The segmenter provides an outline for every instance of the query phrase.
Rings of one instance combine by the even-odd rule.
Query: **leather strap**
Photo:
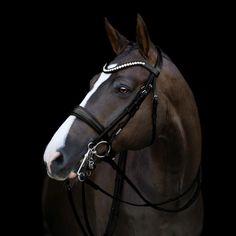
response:
[[[91,127],[98,133],[102,133],[105,128],[104,127],[93,115],[84,108],[80,106],[78,106],[73,110],[71,114],[75,116],[79,119],[83,121]]]

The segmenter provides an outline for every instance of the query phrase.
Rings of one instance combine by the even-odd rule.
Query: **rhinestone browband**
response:
[[[103,70],[104,73],[112,73],[112,72],[120,70],[128,67],[137,66],[141,66],[147,69],[156,75],[158,75],[160,71],[159,67],[156,67],[156,68],[143,61],[134,61],[132,62],[124,63],[110,68],[109,69],[107,64],[104,65]]]
[[[103,72],[108,73],[112,72],[128,67],[133,67],[131,66],[139,65],[144,66],[145,64],[145,62],[137,61],[132,61],[134,62],[130,62],[119,65],[111,68],[107,68],[107,64],[105,64],[103,68]]]

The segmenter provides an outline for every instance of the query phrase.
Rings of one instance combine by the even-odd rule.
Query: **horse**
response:
[[[141,16],[137,14],[136,35],[136,42],[130,41],[111,25],[109,21],[105,18],[105,26],[108,38],[116,56],[112,61],[104,66],[102,71],[90,80],[90,91],[55,133],[45,150],[44,157],[48,176],[45,182],[43,197],[43,206],[46,223],[51,235],[61,236],[80,235],[162,235],[166,236],[175,235],[187,235],[196,236],[201,234],[203,225],[203,200],[200,187],[201,181],[201,129],[198,111],[194,96],[189,86],[180,71],[170,58],[157,46],[151,40],[146,24]]]

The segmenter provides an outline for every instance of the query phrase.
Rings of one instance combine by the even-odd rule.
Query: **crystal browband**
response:
[[[153,73],[157,76],[160,72],[160,68],[158,67],[154,67],[147,63],[143,61],[133,61],[131,62],[125,63],[115,66],[111,68],[110,67],[109,69],[107,64],[104,65],[103,70],[104,73],[111,73],[128,67],[139,66],[141,66],[147,69]]]

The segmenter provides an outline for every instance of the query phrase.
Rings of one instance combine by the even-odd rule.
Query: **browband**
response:
[[[130,61],[132,62],[124,63],[110,68],[109,69],[107,64],[104,65],[103,70],[104,73],[111,73],[116,71],[121,70],[128,67],[139,66],[141,66],[145,68],[151,72],[155,75],[158,76],[160,72],[160,69],[158,65],[155,67],[154,67],[148,63],[144,61]]]

